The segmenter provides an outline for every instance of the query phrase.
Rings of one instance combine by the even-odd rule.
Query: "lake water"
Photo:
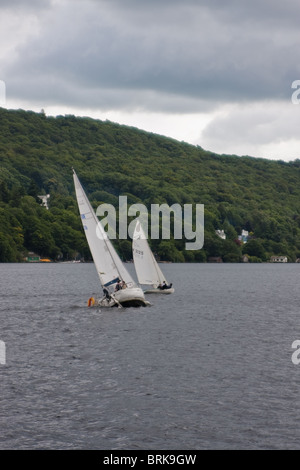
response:
[[[0,449],[99,449],[153,450],[166,449],[187,450],[216,449],[300,449],[300,367],[292,362],[292,342],[300,338],[299,284],[300,264],[169,264],[161,265],[169,281],[177,291],[171,296],[147,296],[153,305],[147,308],[98,310],[87,308],[87,299],[99,291],[97,275],[93,264],[0,264],[1,288],[0,319],[0,339],[6,345],[6,364],[0,364]],[[127,264],[128,269],[133,273],[133,264]]]

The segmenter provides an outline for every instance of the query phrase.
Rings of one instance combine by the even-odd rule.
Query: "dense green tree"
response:
[[[20,260],[19,254],[14,243],[10,236],[7,235],[0,232],[0,262],[15,262]]]
[[[260,258],[261,260],[265,260],[266,256],[266,253],[263,244],[261,240],[252,239],[252,240],[243,245],[243,253],[248,255],[254,257]]]
[[[33,197],[36,201],[36,202],[40,202],[39,197],[38,199],[39,192],[40,194],[39,188],[35,181],[32,179],[30,183],[30,185],[27,192],[28,195]]]
[[[8,203],[9,201],[9,191],[7,185],[5,181],[0,181],[0,201],[5,202],[3,203]]]

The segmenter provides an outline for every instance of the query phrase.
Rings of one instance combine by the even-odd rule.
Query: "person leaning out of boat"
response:
[[[111,299],[111,297],[109,293],[109,292],[105,286],[103,289],[103,293],[106,299],[109,300]]]

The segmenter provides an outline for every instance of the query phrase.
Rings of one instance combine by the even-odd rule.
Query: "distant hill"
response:
[[[104,202],[118,206],[118,195],[127,195],[129,205],[139,201],[149,207],[153,203],[205,204],[205,241],[203,249],[196,251],[185,251],[185,240],[152,240],[152,248],[160,259],[178,262],[204,262],[216,257],[226,262],[239,262],[245,254],[250,261],[268,261],[272,255],[287,256],[290,262],[300,257],[300,160],[288,163],[248,157],[239,157],[232,155],[218,155],[195,146],[134,128],[110,122],[72,116],[47,117],[43,112],[37,113],[20,110],[0,109],[0,262],[22,261],[29,251],[54,260],[65,260],[77,258],[90,259],[75,200],[71,168],[74,167],[94,206]],[[129,239],[117,241],[116,247],[124,260],[131,259],[131,244]],[[40,205],[41,201],[37,196],[50,193],[49,210]],[[249,233],[248,243],[242,243],[239,239],[243,229]],[[226,241],[216,235],[215,230],[224,230]]]

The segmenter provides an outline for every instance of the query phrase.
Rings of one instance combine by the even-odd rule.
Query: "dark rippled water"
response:
[[[299,281],[300,265],[294,264],[279,265],[263,264],[181,265],[167,264],[162,267],[177,292],[170,296],[147,297],[154,303],[151,308],[99,310],[87,308],[87,299],[98,291],[98,281],[93,264],[43,264],[33,265],[1,264],[0,268],[1,284],[1,316],[0,339],[6,343],[6,365],[0,365],[0,449],[103,449],[150,450],[171,449],[175,450],[226,449],[300,449],[300,367],[292,363],[292,342],[300,337]]]

